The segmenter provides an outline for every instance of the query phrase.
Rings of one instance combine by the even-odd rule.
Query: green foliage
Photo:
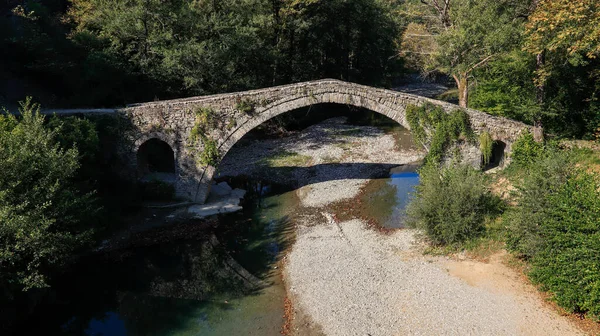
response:
[[[598,256],[600,252],[600,184],[597,176],[583,172],[575,176],[571,177],[561,186],[557,192],[549,195],[548,199],[550,207],[546,210],[548,215],[542,225],[540,234],[542,242],[539,251],[533,256],[531,276],[532,280],[541,284],[544,289],[552,292],[557,303],[571,312],[586,312],[600,320],[600,261]]]
[[[484,233],[486,217],[497,213],[501,204],[498,198],[492,195],[486,186],[486,178],[483,173],[467,165],[462,165],[440,168],[433,165],[426,165],[420,171],[420,184],[416,188],[415,198],[409,204],[407,208],[407,225],[423,230],[432,243],[438,245],[448,245],[461,244]]]
[[[588,313],[596,318],[600,317],[600,260],[598,256],[600,252],[600,182],[598,176],[576,168],[574,157],[570,152],[552,152],[532,163],[517,190],[516,206],[506,213],[503,220],[508,226],[507,247],[531,263],[531,279],[553,294],[557,303],[571,312]]]
[[[504,220],[507,224],[507,246],[521,256],[527,258],[531,258],[538,252],[543,241],[540,231],[548,217],[548,211],[553,206],[549,200],[549,195],[557,192],[570,176],[573,169],[573,162],[567,153],[557,151],[544,156],[528,157],[527,168],[521,182],[517,186],[516,201],[517,205],[505,213]]]
[[[459,91],[459,104],[465,108],[468,104],[469,81],[474,70],[483,67],[493,58],[514,48],[521,39],[526,16],[529,9],[526,1],[517,2],[510,0],[457,0],[447,1],[444,6],[437,5],[437,1],[422,0],[421,12],[412,20],[422,28],[405,34],[403,44],[405,50],[416,55],[418,67],[425,73],[436,71],[452,76],[455,80]]]
[[[236,109],[248,115],[250,115],[254,114],[255,110],[255,103],[249,100],[245,99],[243,100],[239,100],[236,104]]]
[[[473,90],[470,94],[469,107],[484,111],[494,115],[502,116],[528,123],[533,124],[536,118],[544,112],[538,104],[536,94],[536,88],[532,79],[534,75],[536,64],[535,59],[527,53],[517,49],[490,61],[486,67],[476,70],[474,74],[477,80]]]
[[[208,138],[206,136],[202,137],[204,149],[200,154],[199,158],[199,162],[204,166],[208,166],[217,167],[220,161],[220,155],[219,151],[218,146],[215,140]]]
[[[196,143],[201,140],[203,136],[218,126],[218,120],[216,114],[214,110],[210,108],[201,108],[196,108],[195,113],[196,117],[194,125],[190,133],[190,140],[192,143]]]
[[[485,165],[489,164],[492,156],[493,147],[494,145],[494,141],[491,136],[488,132],[483,132],[479,137],[480,150],[482,154],[483,162],[484,166]]]
[[[407,107],[406,116],[414,138],[418,143],[428,149],[428,153],[425,159],[426,163],[440,163],[446,151],[451,145],[456,143],[460,140],[473,141],[475,136],[470,124],[470,119],[467,113],[462,110],[455,110],[449,113],[445,112],[442,107],[427,103],[421,106],[411,105]]]
[[[202,152],[196,153],[198,162],[204,166],[210,166],[217,167],[220,160],[220,155],[218,145],[215,140],[209,138],[208,133],[213,129],[217,127],[219,122],[215,111],[210,108],[199,108],[195,111],[196,119],[194,126],[190,132],[189,138],[190,148],[196,148],[201,144],[203,148]]]
[[[64,148],[76,147],[80,156],[80,161],[89,162],[94,160],[99,151],[99,139],[95,124],[90,120],[71,116],[61,118],[55,115],[50,120],[47,126],[55,132],[58,143]]]
[[[55,132],[44,127],[44,117],[39,114],[39,106],[28,99],[20,107],[21,119],[11,116],[2,116],[2,124],[13,126],[0,128],[0,210],[0,287],[14,289],[21,288],[25,290],[47,286],[49,277],[68,261],[73,253],[88,241],[90,234],[86,227],[93,224],[94,215],[98,209],[91,194],[82,194],[73,188],[72,181],[79,166],[77,148],[64,149],[58,144]]]
[[[543,156],[545,152],[544,144],[540,142],[536,142],[531,132],[527,131],[521,134],[517,140],[513,143],[512,148],[512,152],[511,156],[514,163],[521,165],[528,165],[534,162]]]

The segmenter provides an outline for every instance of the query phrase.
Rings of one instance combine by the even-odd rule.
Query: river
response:
[[[249,190],[242,212],[220,216],[216,222],[207,228],[195,222],[178,224],[179,238],[151,243],[156,236],[173,234],[166,228],[159,229],[148,238],[149,243],[89,257],[61,279],[53,290],[53,297],[39,307],[28,323],[20,327],[19,334],[70,335],[102,336],[138,335],[281,335],[287,325],[286,317],[290,314],[286,288],[283,278],[284,258],[295,240],[297,217],[313,212],[301,204],[297,185],[285,185],[263,181],[254,176],[221,177],[234,186]],[[395,165],[356,163],[348,165],[333,163],[329,156],[326,163],[312,162],[316,167],[300,184],[310,185],[310,178],[327,181],[331,174],[360,179],[362,192],[338,204],[353,204],[358,197],[361,206],[356,208],[354,216],[372,219],[380,228],[391,229],[402,227],[403,210],[418,179],[414,164],[384,173]],[[367,138],[386,136],[401,147],[407,144],[405,139],[407,131],[396,127],[387,127],[383,133],[370,128],[364,129],[351,125],[341,131],[345,141],[357,146],[357,142],[365,132]],[[328,148],[339,150],[340,143],[330,143]],[[320,169],[326,172],[325,177],[320,176]],[[356,176],[356,166],[361,173]],[[296,167],[300,172],[305,167]],[[327,124],[335,129],[339,126]]]
[[[284,324],[286,291],[280,270],[283,266],[281,259],[295,238],[294,213],[300,208],[296,191],[253,181],[245,181],[244,187],[254,184],[262,189],[262,196],[258,193],[251,194],[243,212],[221,216],[219,224],[213,231],[224,250],[216,249],[206,243],[208,233],[186,240],[129,249],[91,258],[82,263],[61,281],[53,304],[39,308],[34,318],[37,323],[24,326],[20,330],[23,335],[32,335],[44,329],[44,335],[128,336],[141,335],[280,335]],[[372,180],[364,190],[371,190],[361,195],[374,210],[369,216],[378,213],[374,218],[385,227],[396,227],[395,218],[401,214],[409,192],[418,180],[416,173],[399,173],[386,178]],[[221,270],[222,253],[227,253],[245,269],[267,284],[259,289],[250,288],[231,277],[231,270]]]

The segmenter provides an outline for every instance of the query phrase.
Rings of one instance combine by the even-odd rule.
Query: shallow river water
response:
[[[221,217],[214,233],[221,245],[219,249],[210,246],[203,237],[131,249],[106,256],[91,258],[77,267],[56,290],[56,296],[51,304],[40,307],[34,318],[36,322],[22,327],[23,334],[44,330],[44,335],[86,335],[90,336],[149,335],[279,335],[284,322],[284,302],[286,294],[280,271],[283,252],[293,243],[295,232],[293,217],[300,204],[294,191],[288,191],[261,185],[252,200],[248,201],[243,212]],[[372,211],[370,215],[385,227],[398,227],[410,192],[419,179],[415,172],[391,173],[391,178],[373,179],[367,186],[363,195]],[[249,288],[231,276],[233,271],[220,269],[225,255],[230,256],[245,269],[265,283],[261,289]]]

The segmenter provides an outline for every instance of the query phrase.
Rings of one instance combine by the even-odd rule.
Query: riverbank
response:
[[[496,256],[486,263],[473,260],[423,256],[424,247],[416,231],[407,229],[378,231],[369,221],[371,214],[347,210],[356,208],[361,194],[374,192],[366,189],[369,183],[391,167],[419,160],[419,153],[397,146],[393,136],[375,128],[369,128],[361,135],[361,127],[345,124],[342,119],[325,121],[289,138],[247,145],[231,152],[221,175],[242,171],[250,176],[270,171],[263,165],[265,156],[274,158],[266,161],[277,174],[268,173],[270,177],[294,179],[298,186],[296,193],[300,200],[300,207],[292,219],[297,231],[297,237],[286,258],[284,276],[293,315],[290,331],[296,335],[429,335],[434,334],[457,335],[580,335],[584,333],[544,301],[533,286],[524,281],[518,273],[503,264],[502,258]],[[244,162],[244,167],[236,167],[234,162]],[[280,155],[282,147],[286,155]]]

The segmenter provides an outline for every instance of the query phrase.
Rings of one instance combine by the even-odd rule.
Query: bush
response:
[[[493,196],[486,186],[486,177],[482,172],[466,165],[459,165],[454,167],[438,168],[434,165],[426,165],[420,170],[421,182],[416,189],[415,197],[407,207],[407,225],[416,228],[423,230],[432,243],[438,245],[450,245],[463,243],[483,233],[485,228],[485,220],[487,216],[498,212],[501,203],[497,197]]]
[[[535,141],[532,132],[526,131],[520,135],[518,139],[513,143],[512,148],[512,154],[511,156],[514,163],[521,165],[528,165],[534,162],[540,158],[544,155],[544,144]]]
[[[597,176],[588,173],[582,172],[566,181],[556,193],[549,194],[548,199],[549,207],[545,213],[547,214],[539,233],[541,243],[538,252],[533,256],[531,275],[532,280],[541,284],[543,289],[547,290],[554,294],[554,298],[557,303],[571,312],[582,312],[590,314],[596,318],[600,318],[600,182]]]
[[[520,257],[528,259],[537,254],[544,239],[540,231],[549,215],[548,211],[553,207],[550,201],[550,196],[558,191],[572,173],[573,165],[570,155],[566,152],[555,151],[548,153],[547,157],[538,158],[527,170],[520,184],[516,186],[517,190],[515,199],[517,206],[513,207],[504,215],[507,226],[507,247],[513,251],[518,253]]]
[[[588,313],[598,318],[600,314],[600,181],[596,175],[576,169],[572,153],[553,151],[532,164],[518,189],[517,205],[505,215],[508,230],[507,247],[531,263],[531,280],[542,285],[543,289],[553,293],[555,301],[570,312]]]
[[[93,225],[94,217],[99,208],[90,194],[83,194],[73,187],[73,179],[79,166],[77,148],[62,149],[57,143],[56,133],[44,127],[44,117],[39,114],[39,106],[28,99],[20,108],[22,119],[11,116],[0,116],[0,129],[0,287],[7,292],[23,289],[46,287],[50,276],[71,259],[74,252],[88,242],[89,232],[86,227]]]

